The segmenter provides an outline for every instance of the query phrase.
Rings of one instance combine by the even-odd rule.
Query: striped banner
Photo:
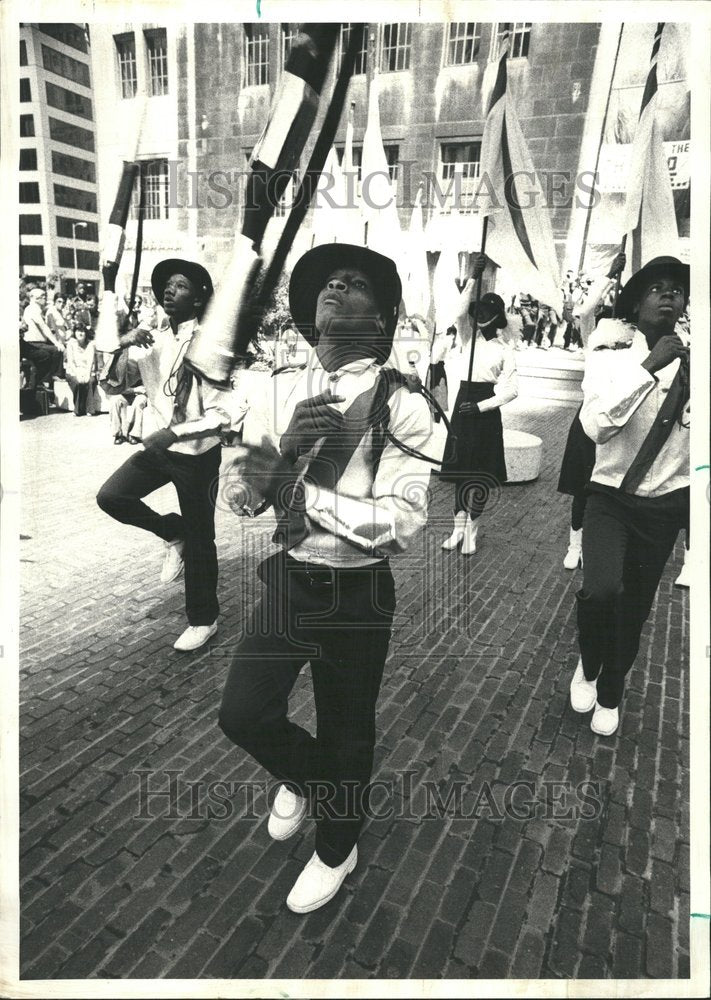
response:
[[[552,307],[560,314],[562,310],[559,268],[545,194],[534,170],[533,163],[511,99],[507,92],[507,59],[509,51],[509,36],[507,31],[501,36],[499,58],[495,80],[488,103],[487,114],[482,143],[480,184],[477,194],[477,204],[482,215],[489,219],[486,253],[506,274],[506,283]]]

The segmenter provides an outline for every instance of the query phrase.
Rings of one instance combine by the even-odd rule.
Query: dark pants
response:
[[[219,724],[224,733],[278,779],[309,800],[310,811],[316,820],[316,851],[323,862],[333,868],[344,862],[357,840],[367,806],[375,739],[375,709],[389,643],[395,602],[393,578],[387,561],[366,568],[334,570],[305,565],[280,552],[263,563],[259,570],[267,591],[253,613],[230,668],[219,715]],[[305,662],[310,661],[316,711],[316,737],[287,718],[289,695]]]
[[[661,576],[685,517],[684,502],[688,507],[688,489],[657,498],[648,499],[596,491],[593,486],[585,508],[583,538],[583,588],[576,594],[579,639],[584,675],[590,681],[597,679],[597,700],[602,707],[613,708],[619,705],[623,693],[625,676],[631,668],[638,652],[642,628],[649,615]]]
[[[97,496],[97,503],[104,512],[119,521],[151,532],[165,541],[184,540],[186,614],[190,625],[210,625],[217,619],[219,608],[216,593],[218,568],[215,543],[214,502],[218,489],[221,449],[219,445],[200,455],[190,455],[155,449],[141,450],[128,459],[102,486]],[[142,502],[142,498],[170,482],[175,486],[181,514],[160,515]]]
[[[57,377],[61,372],[63,364],[63,357],[61,352],[53,345],[35,342],[20,340],[20,357],[29,361],[34,365],[37,375],[37,382],[40,383],[51,377]]]
[[[72,391],[74,404],[73,409],[76,416],[86,415],[87,411],[87,405],[90,391],[93,390],[93,382],[81,383],[71,376],[67,376],[66,379]]]
[[[571,343],[582,348],[582,340],[579,327],[575,322],[569,321],[564,334],[564,349],[567,350]]]
[[[523,341],[529,346],[535,333],[536,329],[534,324],[526,324],[523,328]]]
[[[587,501],[587,494],[583,493],[573,495],[571,507],[571,530],[578,531],[583,527],[584,517]]]

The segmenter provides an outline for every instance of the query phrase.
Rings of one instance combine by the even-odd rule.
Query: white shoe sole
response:
[[[204,640],[197,644],[186,647],[178,644],[179,641],[174,644],[173,648],[178,651],[183,652],[191,652],[203,647],[216,633],[218,629],[217,625],[215,625]]]
[[[605,730],[595,727],[593,720],[591,720],[591,731],[597,735],[605,736],[605,737],[614,735],[617,730],[619,726],[619,719],[615,726],[610,730]]]
[[[591,701],[584,707],[580,707],[573,703],[572,695],[570,698],[571,707],[575,712],[580,714],[584,714],[590,711],[594,708],[596,700],[596,695],[593,695]]]
[[[287,907],[293,912],[300,914],[305,914],[313,911],[323,906],[335,897],[342,886],[345,879],[354,869],[357,863],[357,856],[349,865],[342,879],[329,895],[311,904],[304,906],[300,906],[290,903],[287,898]]]
[[[271,830],[268,824],[268,833],[271,839],[278,842],[286,841],[296,834],[303,825],[306,819],[306,808],[303,812],[299,819],[294,821],[294,825],[285,833],[281,835],[278,835]]]

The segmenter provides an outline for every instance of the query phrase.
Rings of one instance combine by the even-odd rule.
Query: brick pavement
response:
[[[434,482],[431,520],[418,547],[395,563],[399,609],[379,707],[376,778],[383,782],[379,817],[362,833],[359,865],[333,902],[306,918],[288,912],[283,899],[312,849],[310,831],[285,844],[271,843],[266,832],[265,774],[222,736],[215,723],[223,677],[244,617],[259,591],[253,568],[271,533],[271,519],[248,521],[217,511],[222,626],[211,649],[185,656],[171,647],[182,628],[182,585],[159,586],[160,548],[153,539],[102,516],[92,499],[103,479],[130,451],[111,446],[107,417],[76,419],[60,412],[23,423],[21,738],[21,974],[23,978],[310,978],[685,977],[689,975],[688,676],[688,593],[671,586],[681,558],[681,539],[663,580],[638,663],[632,671],[618,735],[598,739],[567,704],[567,687],[576,656],[572,597],[580,579],[560,566],[568,532],[568,502],[554,488],[572,408],[521,399],[507,413],[507,425],[540,433],[546,446],[542,473],[536,484],[507,486],[481,524],[479,551],[469,561],[438,549],[449,522],[450,488]],[[307,670],[292,698],[298,721],[313,724]],[[168,791],[172,780],[177,796],[146,800],[143,791]],[[173,506],[168,488],[153,498],[162,511]]]

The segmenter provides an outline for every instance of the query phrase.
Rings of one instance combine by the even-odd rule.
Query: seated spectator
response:
[[[65,316],[64,312],[66,305],[66,300],[61,292],[56,292],[53,297],[52,305],[47,308],[45,316],[45,320],[57,339],[63,344],[65,344],[70,335],[70,327]]]
[[[67,347],[65,367],[67,381],[72,391],[74,402],[74,413],[77,417],[85,415],[89,412],[94,415],[100,412],[96,398],[95,388],[96,384],[95,372],[96,364],[96,352],[93,342],[88,342],[88,327],[82,323],[75,321],[73,338],[68,342]]]
[[[142,384],[137,362],[129,358],[127,362],[128,372],[126,380],[127,387],[123,393],[109,396],[109,407],[111,431],[115,446],[127,442],[135,446],[142,441],[143,433],[143,421],[144,411],[147,405],[147,399],[145,388]]]
[[[22,318],[25,328],[21,333],[20,346],[20,358],[31,362],[36,370],[36,378],[38,383],[58,376],[62,373],[64,344],[60,341],[47,324],[44,317],[44,309],[46,305],[46,293],[43,288],[35,287],[29,291],[29,301],[23,312]]]

